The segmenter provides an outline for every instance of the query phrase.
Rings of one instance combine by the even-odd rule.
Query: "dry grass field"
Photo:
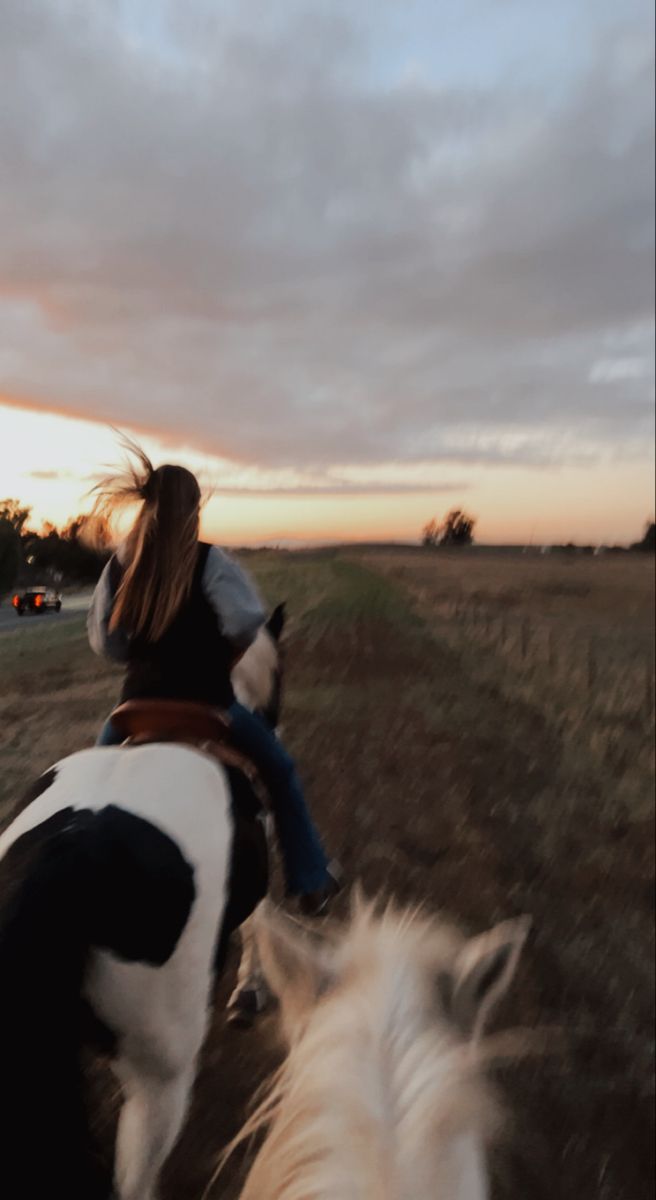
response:
[[[287,646],[284,734],[298,760],[312,805],[327,842],[364,886],[445,911],[471,932],[518,912],[532,913],[534,931],[500,1026],[550,1027],[551,1053],[499,1068],[498,1079],[508,1113],[507,1129],[492,1156],[494,1200],[645,1200],[652,1195],[652,946],[653,562],[637,558],[558,560],[487,555],[344,551],[294,555],[258,554],[247,559],[270,603],[287,598],[291,617]],[[59,627],[53,622],[0,635],[0,819],[5,822],[26,782],[58,757],[91,741],[119,686],[116,672],[94,659],[86,647],[81,620]],[[271,1017],[249,1035],[224,1031],[219,998],[189,1123],[167,1171],[166,1200],[200,1200],[219,1150],[240,1125],[250,1096],[277,1058]],[[99,1075],[98,1133],[110,1144],[113,1112],[110,1093]],[[209,1191],[210,1200],[234,1200],[240,1187],[237,1161]]]
[[[567,785],[595,774],[607,794],[611,819],[624,804],[631,819],[651,813],[654,754],[654,560],[635,555],[606,557],[497,555],[475,552],[465,554],[374,555],[369,562],[408,590],[435,634],[469,657],[478,677],[539,710],[559,736],[564,756],[563,768]]]

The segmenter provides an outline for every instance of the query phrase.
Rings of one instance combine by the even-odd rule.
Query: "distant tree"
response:
[[[439,524],[436,518],[432,518],[424,527],[422,531],[422,545],[429,547],[436,547],[439,543],[440,529]]]
[[[476,520],[461,509],[453,509],[446,517],[439,531],[439,545],[444,546],[465,546],[473,543],[473,533]]]
[[[427,547],[448,546],[459,546],[470,545],[473,541],[473,531],[477,520],[460,509],[452,509],[440,524],[437,518],[432,518],[424,527],[422,531],[422,544]]]
[[[631,551],[637,551],[645,553],[654,553],[656,549],[656,524],[650,519],[645,523],[643,536],[641,540],[633,543],[629,547]]]
[[[0,519],[9,522],[20,537],[23,533],[25,525],[31,514],[31,508],[21,505],[19,500],[7,498],[0,501]]]
[[[87,518],[84,514],[71,519],[61,530],[52,521],[45,521],[38,532],[28,528],[31,509],[15,498],[0,499],[0,595],[15,585],[45,584],[62,582],[66,584],[89,584],[97,580],[111,551],[95,547],[85,537]]]
[[[23,538],[23,546],[31,577],[38,583],[57,578],[73,583],[90,583],[96,581],[110,552],[100,551],[88,544],[83,538],[85,518],[79,515],[60,530],[52,522],[45,522],[39,533],[27,533]]]
[[[645,527],[645,532],[642,541],[638,544],[638,548],[644,552],[653,553],[656,551],[656,523],[649,521]]]
[[[0,596],[12,588],[17,577],[22,561],[22,554],[20,537],[12,522],[5,517],[0,517]]]

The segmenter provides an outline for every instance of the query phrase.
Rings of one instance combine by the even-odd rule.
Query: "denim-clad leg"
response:
[[[294,895],[307,895],[326,886],[328,860],[308,810],[293,760],[264,721],[236,701],[230,708],[232,740],[236,748],[250,758],[258,769],[269,792],[282,854],[288,891]]]
[[[107,719],[104,724],[96,741],[95,746],[112,746],[121,744],[124,739],[118,732],[110,719]]]

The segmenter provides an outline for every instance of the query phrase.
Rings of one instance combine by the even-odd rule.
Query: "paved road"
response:
[[[38,622],[39,627],[44,624],[57,625],[85,613],[89,605],[91,592],[87,591],[63,596],[61,613],[57,614],[51,611],[36,615],[24,615],[21,619],[17,616],[9,601],[4,600],[0,608],[0,634],[16,631],[25,628],[31,628]]]

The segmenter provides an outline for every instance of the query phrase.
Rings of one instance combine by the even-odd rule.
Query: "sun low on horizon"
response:
[[[637,540],[654,509],[654,170],[653,155],[654,13],[640,0],[590,3],[470,0],[457,6],[288,0],[274,6],[191,0],[183,7],[142,0],[87,6],[44,0],[7,0],[0,65],[8,96],[0,138],[6,170],[0,201],[0,493],[32,507],[34,520],[60,524],[89,506],[89,488],[122,457],[116,428],[137,438],[155,461],[181,461],[198,473],[210,496],[204,511],[204,535],[229,546],[337,541],[417,541],[426,522],[460,506],[476,517],[476,540],[485,543],[619,543]]]

